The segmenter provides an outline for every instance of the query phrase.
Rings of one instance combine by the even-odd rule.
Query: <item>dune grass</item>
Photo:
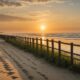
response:
[[[80,64],[75,64],[71,65],[70,61],[70,57],[69,56],[65,57],[67,56],[61,56],[59,59],[59,55],[57,51],[55,50],[54,56],[51,50],[49,49],[48,53],[47,50],[45,46],[40,47],[42,46],[40,45],[31,43],[27,43],[27,45],[24,41],[16,39],[17,38],[11,38],[9,39],[5,39],[6,42],[10,43],[15,46],[19,48],[24,50],[25,51],[29,52],[36,56],[40,58],[43,58],[48,62],[54,65],[61,67],[67,68],[73,71],[80,73]]]

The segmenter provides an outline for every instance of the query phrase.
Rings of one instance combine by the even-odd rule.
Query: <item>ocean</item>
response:
[[[45,38],[46,39],[48,38],[48,39],[54,39],[54,40],[58,40],[59,41],[60,40],[60,41],[65,41],[66,42],[66,41],[70,43],[72,42],[72,43],[75,43],[75,44],[80,44],[80,33],[47,33],[47,34],[40,34],[40,33],[16,33],[16,34],[14,34],[14,35],[23,36],[23,37],[38,37],[38,38]],[[13,35],[13,34],[12,35]]]
[[[49,34],[51,33],[46,34],[42,34],[30,33],[19,33],[15,35],[26,37],[35,37],[36,39],[36,37],[44,39],[54,39],[55,41],[59,41],[68,43],[72,43],[80,45],[80,33],[53,33]],[[70,51],[70,47],[71,46],[67,45],[62,44],[62,48],[61,46],[62,50],[69,51]],[[74,53],[79,54],[80,54],[80,47],[78,46],[79,47],[75,46],[74,47]],[[58,46],[55,42],[55,48],[58,48]],[[43,44],[46,44],[44,41]]]
[[[42,40],[47,39],[54,39],[55,41],[59,41],[68,43],[72,43],[75,44],[80,45],[80,33],[51,33],[45,34],[31,33],[19,33],[11,34],[9,33],[8,35],[20,36],[25,37],[32,37],[36,38],[36,37],[44,39]],[[70,45],[61,44],[61,50],[62,50],[70,52],[71,49]],[[73,52],[76,54],[80,54],[80,46],[74,46],[73,48]],[[56,43],[55,42],[54,47],[58,49],[58,43]],[[43,41],[43,45],[44,45],[47,43]],[[78,58],[80,59],[80,55]],[[51,46],[51,44],[48,45]],[[75,56],[74,55],[74,57],[75,57]]]

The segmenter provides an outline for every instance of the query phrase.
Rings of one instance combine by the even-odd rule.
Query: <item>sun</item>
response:
[[[40,27],[42,32],[43,31],[47,28],[46,27],[45,25],[41,25]]]

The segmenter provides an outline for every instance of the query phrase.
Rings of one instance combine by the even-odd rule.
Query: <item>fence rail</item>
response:
[[[19,45],[25,45],[26,50],[27,49],[29,49],[29,52],[31,49],[31,51],[36,53],[38,56],[38,54],[41,55],[45,55],[45,53],[48,57],[52,58],[50,59],[54,61],[55,56],[57,55],[57,59],[59,64],[61,63],[62,58],[67,57],[68,57],[69,61],[71,65],[78,64],[80,64],[80,52],[79,54],[75,53],[74,52],[74,47],[77,46],[75,47],[80,47],[80,45],[72,43],[67,43],[59,41],[55,41],[54,39],[48,40],[50,39],[45,39],[45,40],[41,38],[32,38],[26,37],[14,36],[2,35],[1,37],[10,42],[12,41],[13,42]],[[67,51],[62,49],[62,45],[68,45],[70,47],[70,51]],[[56,49],[55,47],[55,43],[58,45]],[[43,43],[44,41],[45,43],[46,44]]]

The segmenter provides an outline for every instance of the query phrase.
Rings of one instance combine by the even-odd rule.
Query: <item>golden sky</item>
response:
[[[52,33],[57,32],[55,33],[66,32],[80,32],[80,0],[7,0],[3,1],[5,0],[0,0],[0,32],[31,32],[31,33],[36,32],[38,32],[36,33],[41,32],[40,27],[42,24],[46,26],[45,32],[50,33],[50,32]]]

